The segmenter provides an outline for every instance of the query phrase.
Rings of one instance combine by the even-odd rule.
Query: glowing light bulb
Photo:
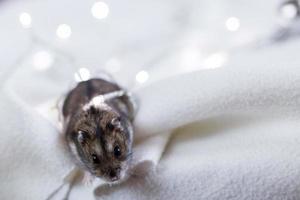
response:
[[[60,24],[57,28],[56,33],[57,37],[61,38],[62,39],[66,39],[70,37],[72,33],[71,27],[69,25],[65,24]]]
[[[227,19],[225,24],[227,29],[228,29],[228,30],[233,32],[238,30],[240,27],[240,20],[238,18],[234,17],[231,17]]]
[[[90,76],[90,71],[86,68],[80,68],[74,75],[74,77],[77,82],[86,81],[90,79],[91,75]]]
[[[297,7],[293,4],[290,3],[288,4],[283,5],[280,9],[280,12],[283,18],[288,19],[292,19],[296,17],[297,15]]]
[[[109,13],[109,8],[107,4],[103,2],[99,1],[100,2],[95,2],[92,7],[91,10],[92,15],[97,19],[103,19],[107,17]]]
[[[207,68],[212,69],[221,67],[226,62],[228,58],[228,55],[227,54],[223,52],[221,52],[213,54],[207,58],[204,62],[204,67]]]
[[[31,27],[32,19],[30,14],[25,12],[21,13],[19,16],[19,20],[23,28],[29,28]]]
[[[40,51],[36,53],[35,53],[33,57],[33,66],[34,66],[36,70],[40,70],[42,71],[48,69],[53,63],[54,59],[53,57],[49,52],[45,51]]]
[[[141,70],[143,71],[138,72],[136,75],[136,81],[140,83],[143,83],[147,81],[149,77],[149,75],[147,71]]]

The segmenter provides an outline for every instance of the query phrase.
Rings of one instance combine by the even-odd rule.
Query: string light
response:
[[[85,81],[89,80],[91,76],[90,71],[86,68],[80,68],[74,75],[75,80],[78,82]]]
[[[100,2],[95,2],[92,7],[91,10],[92,15],[97,19],[103,19],[107,17],[109,13],[109,8],[107,4],[103,2],[99,1]]]
[[[19,16],[19,20],[23,28],[29,28],[31,27],[32,19],[31,15],[29,13],[25,12],[21,13]]]
[[[224,52],[221,52],[213,54],[206,59],[205,59],[204,63],[204,67],[207,68],[212,69],[221,67],[226,62],[228,58],[228,55]]]
[[[231,17],[227,19],[225,24],[227,29],[228,29],[228,30],[233,32],[238,30],[240,27],[240,20],[238,18],[234,17]]]
[[[36,70],[38,70],[42,71],[48,69],[53,63],[54,59],[52,55],[47,51],[38,51],[40,52],[36,52],[33,56],[33,66],[34,66]]]
[[[71,27],[69,25],[65,24],[60,24],[57,28],[56,33],[57,37],[61,38],[62,39],[66,39],[70,37],[72,33]]]
[[[139,83],[143,83],[147,81],[149,77],[149,75],[147,71],[141,70],[143,71],[138,72],[136,75],[136,81]]]

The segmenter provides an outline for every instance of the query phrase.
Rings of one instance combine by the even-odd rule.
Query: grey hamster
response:
[[[111,182],[118,181],[125,177],[126,171],[130,164],[132,153],[133,132],[132,123],[134,112],[134,107],[131,99],[124,90],[115,83],[101,79],[92,79],[78,83],[77,86],[68,93],[63,103],[62,112],[64,120],[64,135],[70,151],[79,167],[88,172],[92,175],[101,178],[106,181]]]

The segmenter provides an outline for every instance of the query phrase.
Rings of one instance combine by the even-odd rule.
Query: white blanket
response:
[[[80,184],[72,189],[69,199],[121,199],[254,199],[300,199],[300,152],[299,147],[300,117],[300,61],[297,54],[300,41],[270,49],[238,54],[225,67],[211,70],[197,71],[166,78],[148,84],[132,91],[138,100],[140,108],[135,122],[136,136],[140,142],[134,148],[136,168],[131,179],[118,186],[108,187],[97,182],[90,188]],[[64,179],[74,167],[60,142],[60,136],[53,120],[51,109],[45,102],[50,99],[57,98],[69,87],[64,78],[68,78],[67,73],[55,76],[54,70],[42,75],[28,68],[21,67],[2,85],[0,106],[2,115],[0,119],[0,148],[1,152],[0,179],[0,199],[45,199],[63,183]],[[170,131],[179,128],[173,138],[166,147]],[[60,191],[57,198],[63,195],[64,191]],[[281,52],[290,52],[282,56]],[[25,61],[23,66],[30,65]],[[157,165],[156,171],[152,168]]]

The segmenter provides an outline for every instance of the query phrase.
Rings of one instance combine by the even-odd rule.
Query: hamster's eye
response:
[[[117,144],[114,148],[114,156],[118,158],[119,157],[121,156],[121,150],[119,146]]]
[[[97,155],[95,154],[90,155],[92,156],[93,162],[95,164],[99,164],[100,162],[100,161]]]
[[[79,142],[83,144],[88,137],[89,137],[87,132],[79,130],[78,133],[77,138]]]
[[[109,122],[106,126],[108,130],[113,131],[114,129],[114,125],[113,124]]]

